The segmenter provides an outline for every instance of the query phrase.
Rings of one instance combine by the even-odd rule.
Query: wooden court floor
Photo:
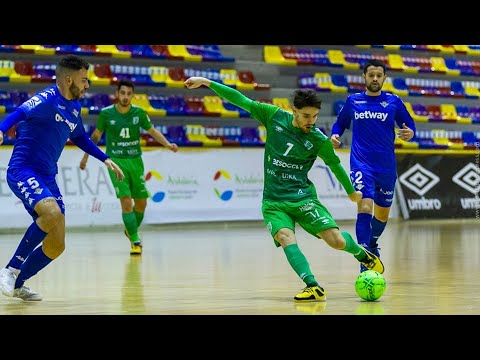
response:
[[[293,298],[304,286],[290,267],[281,248],[276,249],[262,222],[219,223],[176,225],[144,226],[141,233],[144,241],[144,253],[140,256],[130,256],[128,240],[124,237],[122,228],[107,228],[71,229],[67,231],[66,250],[60,257],[25,284],[44,295],[44,301],[28,302],[0,295],[0,315],[29,315],[38,314],[61,315],[121,315],[125,314],[150,315],[330,315],[461,315],[480,314],[480,219],[464,220],[410,221],[391,220],[381,239],[381,255],[386,268],[387,290],[377,302],[365,302],[355,294],[354,282],[359,270],[358,262],[348,253],[331,249],[322,240],[314,239],[299,228],[297,232],[299,245],[308,259],[317,279],[327,292],[327,301],[322,303],[295,304]],[[5,266],[16,247],[22,234],[1,232],[0,237],[0,266]],[[341,228],[354,234],[354,221],[339,221]]]

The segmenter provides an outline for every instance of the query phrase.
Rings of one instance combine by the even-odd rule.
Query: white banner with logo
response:
[[[144,152],[145,173],[147,186],[151,194],[147,207],[144,222],[148,224],[217,221],[248,220],[262,220],[261,203],[263,187],[263,148],[184,148],[176,153],[161,149]],[[66,205],[66,226],[116,225],[122,223],[120,203],[116,197],[106,167],[99,161],[90,156],[86,171],[80,170],[79,165],[83,152],[75,147],[66,147],[59,161],[59,171],[57,181]],[[316,186],[319,198],[337,220],[356,219],[356,205],[349,200],[341,185],[321,160],[317,159],[310,173],[310,178]],[[11,192],[5,180],[6,168],[13,148],[5,146],[0,152],[0,216],[3,228],[27,227],[32,221],[22,204]],[[342,162],[348,173],[349,153],[339,152]]]

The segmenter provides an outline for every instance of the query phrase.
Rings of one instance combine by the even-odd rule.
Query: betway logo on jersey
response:
[[[383,121],[385,121],[387,119],[388,113],[378,112],[366,111],[360,112],[356,112],[355,110],[354,114],[354,118],[357,119],[377,119]]]
[[[58,122],[65,122],[68,126],[69,127],[71,132],[73,132],[75,129],[77,125],[73,123],[68,120],[62,118],[62,116],[57,113],[56,112],[55,119]]]

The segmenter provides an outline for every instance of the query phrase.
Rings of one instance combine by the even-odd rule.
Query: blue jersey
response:
[[[379,96],[370,96],[363,92],[350,95],[347,99],[345,104],[338,114],[337,119],[334,125],[340,135],[353,124],[350,163],[351,169],[363,169],[385,173],[396,173],[396,160],[394,151],[395,131],[395,122],[400,129],[403,123],[416,132],[414,121],[403,102],[397,95],[382,91]]]
[[[18,123],[16,131],[16,139],[12,155],[9,162],[9,166],[22,168],[27,167],[45,175],[56,174],[58,170],[57,162],[68,139],[83,135],[85,131],[81,117],[81,107],[78,100],[67,100],[58,92],[58,87],[54,85],[36,93],[19,107],[26,115],[26,119]]]

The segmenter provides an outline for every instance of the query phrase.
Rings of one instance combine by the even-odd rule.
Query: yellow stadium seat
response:
[[[167,45],[168,51],[169,52],[171,56],[183,58],[183,60],[188,61],[197,62],[201,62],[203,59],[201,55],[193,55],[189,53],[185,45]]]
[[[418,69],[416,67],[406,66],[401,55],[397,54],[388,54],[388,63],[389,63],[392,70],[396,70],[401,71],[407,73],[418,73]]]
[[[458,69],[451,69],[447,68],[444,57],[431,57],[430,60],[434,71],[444,72],[449,75],[458,76],[461,74],[460,70]]]
[[[479,86],[480,84],[479,82],[468,81],[466,82],[462,82],[463,87],[464,85],[464,90],[467,95],[477,97],[475,98],[479,98],[480,96]]]
[[[186,135],[189,141],[196,142],[201,142],[204,146],[211,147],[220,147],[224,145],[221,139],[211,139],[206,136],[204,126],[195,124],[195,125],[190,124],[186,126]]]
[[[283,55],[279,46],[275,46],[268,45],[264,46],[264,61],[267,63],[273,64],[284,65],[296,66],[297,64],[297,60],[293,59],[286,59]]]
[[[447,144],[449,149],[456,150],[463,150],[464,148],[464,144],[459,142],[455,142],[449,141],[448,142]]]
[[[468,46],[466,45],[453,45],[453,49],[454,48],[456,53],[463,53],[467,54],[469,51],[470,50]]]
[[[164,109],[159,109],[152,107],[149,101],[148,96],[147,94],[135,94],[133,98],[132,99],[132,104],[137,106],[140,107],[146,111],[148,115],[155,116],[166,116],[166,110]]]
[[[384,49],[387,50],[394,50],[396,51],[400,49],[400,45],[384,45]]]
[[[315,72],[314,77],[317,81],[316,85],[318,89],[332,91],[333,84],[329,73],[316,73]]]
[[[14,62],[9,60],[0,60],[0,77],[3,77],[10,78],[10,76],[14,71]]]
[[[421,115],[417,115],[414,111],[412,106],[410,102],[404,102],[408,112],[410,113],[415,122],[428,122],[429,120],[430,119],[426,116]]]
[[[238,111],[227,110],[223,105],[222,99],[218,96],[204,96],[204,103],[205,109],[209,112],[216,113],[220,113],[221,118],[222,117],[229,118],[238,118],[240,115]]]
[[[119,58],[131,58],[131,53],[128,51],[121,51],[115,46],[117,45],[96,45],[97,48],[100,52],[104,53],[111,54],[112,57]]]
[[[340,50],[328,50],[327,53],[328,58],[332,64],[338,64],[342,66],[343,68],[348,69],[359,69],[361,64],[357,63],[351,63],[346,61],[343,52]]]
[[[160,84],[166,84],[168,69],[164,66],[150,66],[148,71],[152,80],[153,81]]]
[[[453,104],[440,104],[440,108],[442,119],[446,121],[457,121],[459,117],[456,108]]]
[[[287,98],[273,98],[272,101],[273,104],[280,107],[281,108],[286,111],[293,113],[293,111]]]
[[[436,144],[446,146],[447,146],[448,148],[449,142],[448,138],[433,138],[433,140]]]
[[[33,69],[31,63],[27,62],[18,61],[14,66],[11,73],[10,72],[9,82],[18,83],[30,83],[31,81]],[[31,73],[28,75],[23,75],[20,73]]]
[[[20,45],[20,48],[26,50],[32,50],[35,54],[42,55],[54,55],[55,53],[55,49],[53,48],[47,48],[42,45]]]
[[[237,71],[234,69],[220,69],[220,76],[222,80],[222,82],[226,85],[236,87],[238,77],[237,75]]]
[[[405,141],[397,137],[396,137],[394,142],[395,146],[396,147],[401,148],[418,149],[419,145],[417,142],[411,141]],[[396,129],[396,134],[398,131],[398,129]]]

